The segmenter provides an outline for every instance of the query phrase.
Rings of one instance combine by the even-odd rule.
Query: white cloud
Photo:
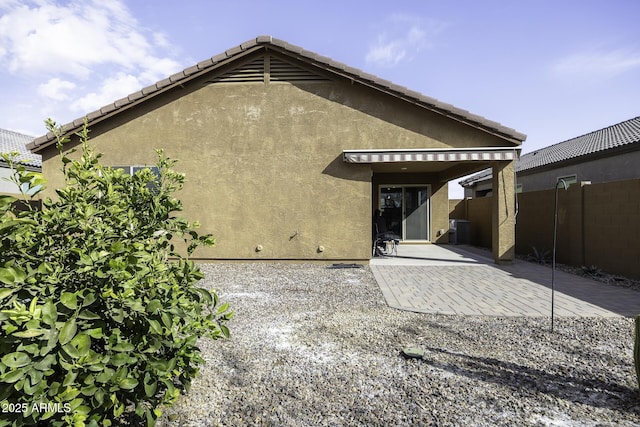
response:
[[[398,41],[388,41],[384,35],[380,35],[375,45],[371,47],[365,58],[366,62],[387,66],[391,66],[395,65],[403,59],[406,55],[406,50],[402,42]]]
[[[10,71],[15,72],[39,73],[44,71],[71,75],[80,78],[86,78],[91,72],[92,67],[104,64],[114,64],[127,69],[134,69],[141,66],[144,61],[147,66],[154,61],[147,61],[148,57],[154,58],[155,41],[160,39],[162,48],[168,44],[159,34],[151,34],[149,42],[147,35],[139,27],[136,21],[120,1],[72,1],[63,5],[46,0],[39,2],[25,2],[21,5],[11,9],[0,18],[0,42],[5,48]]]
[[[74,0],[66,1],[44,0],[26,0],[22,1],[0,0],[0,66],[13,75],[28,76],[33,81],[41,80],[36,93],[47,101],[76,100],[71,105],[73,111],[87,113],[170,75],[183,68],[166,53],[171,50],[169,41],[163,34],[147,30],[134,18],[121,0]]]
[[[166,35],[162,33],[157,33],[157,32],[153,34],[153,39],[155,44],[160,47],[167,48],[171,48],[171,45],[166,37]]]
[[[9,8],[7,7],[15,6],[20,4],[20,0],[0,0],[0,9]]]
[[[39,85],[37,91],[38,95],[52,100],[59,101],[64,101],[70,99],[69,91],[73,90],[76,86],[76,84],[72,82],[66,80],[62,80],[58,78],[53,78],[45,83]]]
[[[433,47],[433,39],[447,26],[443,23],[434,21],[426,21],[405,15],[392,15],[388,20],[387,28],[382,32],[378,34],[375,41],[370,47],[365,57],[366,62],[379,66],[392,67],[403,61],[410,61],[414,55],[424,49]]]
[[[139,78],[131,74],[117,73],[117,75],[108,78],[103,81],[96,91],[90,92],[74,102],[70,105],[70,109],[80,114],[88,113],[115,101],[141,89],[144,85]]]
[[[604,48],[599,48],[586,52],[582,52],[570,55],[555,62],[552,66],[552,71],[559,75],[572,77],[581,76],[585,78],[598,80],[610,78],[638,67],[640,67],[640,52],[629,48],[608,49]]]

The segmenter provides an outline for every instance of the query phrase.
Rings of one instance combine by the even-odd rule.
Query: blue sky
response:
[[[50,117],[63,124],[211,56],[259,35],[270,35],[506,125],[529,136],[523,146],[523,153],[593,131],[640,115],[640,0],[534,0],[369,1],[327,0],[310,5],[302,1],[244,1],[190,0],[176,1],[95,0],[0,0],[0,127],[35,136],[44,134],[43,119]],[[455,183],[450,192],[454,198],[463,194]]]

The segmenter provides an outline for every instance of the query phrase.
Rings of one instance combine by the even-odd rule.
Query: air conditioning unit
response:
[[[449,240],[449,244],[470,244],[471,240],[471,222],[467,220],[455,219],[450,219]]]

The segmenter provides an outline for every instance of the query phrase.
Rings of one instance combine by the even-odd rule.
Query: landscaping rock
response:
[[[237,315],[230,323],[231,339],[199,342],[206,362],[190,391],[162,416],[157,426],[531,426],[640,426],[640,397],[633,364],[633,319],[623,318],[555,318],[554,333],[550,332],[550,318],[472,317],[414,313],[388,308],[369,268],[329,268],[321,265],[264,263],[260,264],[205,264],[203,286],[218,289],[221,300],[230,302]],[[403,348],[416,347],[424,351],[421,358],[403,357]]]

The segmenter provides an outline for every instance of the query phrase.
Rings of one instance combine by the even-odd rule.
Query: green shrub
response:
[[[195,285],[204,276],[189,258],[198,245],[213,245],[214,239],[209,235],[198,235],[194,225],[173,214],[182,209],[181,203],[171,195],[183,186],[184,175],[171,170],[175,162],[158,152],[158,174],[146,168],[132,176],[100,164],[100,156],[87,144],[88,132],[86,125],[78,135],[81,141],[81,157],[73,161],[61,148],[66,140],[53,122],[48,121],[49,130],[56,134],[66,183],[57,193],[57,200],[44,199],[42,210],[17,211],[12,207],[15,197],[0,196],[0,384],[1,426],[42,425],[104,426],[121,425],[129,421],[153,425],[161,412],[161,405],[173,404],[182,390],[187,390],[203,361],[196,343],[200,337],[220,338],[229,334],[225,323],[232,315],[226,304],[220,304],[216,295]],[[36,194],[45,182],[40,174],[26,171],[11,155],[2,155],[15,170],[14,182],[21,185],[25,194]]]
[[[535,262],[539,264],[547,264],[550,258],[550,251],[545,249],[544,248],[540,250],[536,247],[532,245],[532,253],[528,254],[527,260],[531,262]]]
[[[602,270],[596,266],[594,265],[590,265],[592,266],[582,266],[581,269],[584,275],[594,277],[598,277],[602,276]]]

